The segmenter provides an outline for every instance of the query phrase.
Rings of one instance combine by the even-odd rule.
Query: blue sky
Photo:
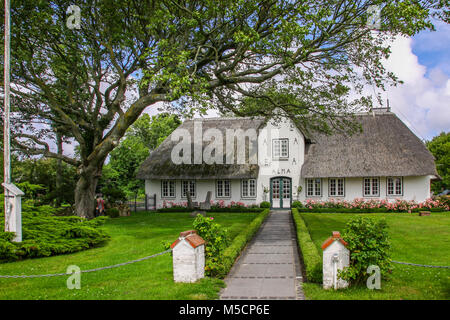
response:
[[[419,63],[425,66],[429,69],[439,68],[448,76],[450,76],[450,25],[442,22],[436,23],[436,32],[426,31],[422,32],[413,37],[412,50],[414,54],[418,56],[419,60]]]
[[[407,37],[399,37],[391,44],[391,56],[384,64],[387,69],[395,73],[405,83],[394,88],[390,88],[384,93],[384,97],[389,100],[393,112],[397,114],[420,139],[429,140],[443,131],[450,132],[450,25],[440,22],[435,22],[436,31],[424,31],[411,38]]]

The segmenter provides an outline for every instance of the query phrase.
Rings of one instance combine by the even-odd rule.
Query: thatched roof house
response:
[[[433,157],[424,144],[395,114],[389,113],[358,115],[356,119],[361,125],[362,133],[346,136],[341,134],[331,135],[317,134],[314,138],[316,143],[310,146],[300,174],[305,178],[385,176],[408,176],[437,175]]]
[[[228,118],[196,119],[186,121],[165,140],[145,161],[138,172],[138,178],[146,180],[147,194],[156,194],[162,200],[169,199],[182,201],[189,190],[193,196],[202,199],[208,190],[215,191],[216,199],[254,203],[266,200],[271,202],[273,207],[287,207],[294,200],[304,200],[309,198],[324,199],[339,197],[350,199],[358,197],[399,198],[417,200],[423,200],[430,196],[429,186],[430,179],[438,177],[433,157],[424,145],[393,112],[358,114],[355,119],[361,124],[362,132],[350,136],[342,134],[327,135],[320,133],[313,134],[308,138],[287,118],[278,123],[260,118]],[[226,160],[237,152],[235,138],[240,138],[253,130],[256,134],[245,136],[245,163]],[[176,164],[173,160],[173,150],[185,138],[189,146],[180,153],[188,163]],[[208,164],[196,155],[196,150],[201,154],[209,147],[212,156],[218,156],[219,162]],[[211,148],[212,142],[219,141],[223,147],[223,154],[217,153],[218,148]],[[202,136],[209,130],[215,134],[214,138]],[[238,132],[235,136],[227,137],[228,131]],[[233,148],[228,148],[228,140],[234,140]]]

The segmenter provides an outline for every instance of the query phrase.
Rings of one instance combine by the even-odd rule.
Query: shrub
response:
[[[103,195],[106,200],[106,202],[112,205],[125,202],[127,199],[125,192],[119,188],[111,187],[102,187],[101,191]]]
[[[105,210],[105,214],[111,218],[118,218],[120,215],[119,209],[115,207],[111,208],[109,208]]]
[[[214,217],[205,217],[199,214],[198,214],[193,223],[193,228],[197,231],[198,235],[204,239],[206,243],[205,248],[205,273],[209,276],[214,276],[223,273],[223,266],[222,262],[223,258],[223,253],[229,242],[229,238],[227,230],[222,227],[218,224],[213,222]]]
[[[307,281],[317,283],[322,283],[323,273],[322,262],[322,258],[312,240],[308,230],[305,223],[303,219],[296,208],[292,208],[292,212],[294,220],[296,227],[297,237],[300,248],[303,258],[303,262],[304,262]]]
[[[391,268],[390,249],[390,244],[388,236],[386,220],[382,219],[376,220],[371,218],[358,216],[350,220],[347,224],[343,234],[343,238],[348,244],[348,248],[351,252],[350,259],[350,266],[344,269],[340,274],[341,278],[348,281],[353,284],[358,284],[366,281],[369,275],[365,272],[370,265],[375,265],[380,267],[381,275],[386,277],[387,273]]]
[[[260,203],[259,207],[262,208],[270,208],[271,206],[270,202],[266,201],[264,201]]]
[[[23,241],[20,243],[11,242],[14,233],[6,232],[0,232],[0,260],[10,261],[34,257],[41,257],[80,251],[103,244],[111,238],[99,227],[106,221],[107,217],[99,217],[90,221],[76,216],[53,216],[58,210],[50,206],[35,206],[31,200],[23,201],[22,208],[22,229]],[[4,225],[3,212],[0,220],[0,224]],[[0,201],[0,205],[3,210],[3,196]]]
[[[295,200],[297,201],[293,201],[292,203],[292,207],[298,208],[302,208],[303,207],[303,203],[302,205],[301,201]]]

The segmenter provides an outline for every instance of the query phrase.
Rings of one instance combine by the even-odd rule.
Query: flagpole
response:
[[[10,0],[5,0],[5,32],[4,65],[4,180],[5,184],[11,183],[10,160]],[[9,231],[9,203],[8,199],[9,195],[9,191],[5,188],[5,194],[4,192],[5,199],[4,203],[5,221],[5,231]]]

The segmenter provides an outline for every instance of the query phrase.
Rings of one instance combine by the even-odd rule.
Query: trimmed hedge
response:
[[[265,209],[255,217],[245,230],[244,230],[234,238],[230,246],[226,248],[223,254],[223,273],[218,275],[218,277],[223,278],[228,274],[232,267],[236,259],[239,255],[245,246],[253,237],[259,229],[261,225],[268,215],[270,211],[269,209]]]
[[[303,258],[304,265],[305,265],[307,281],[317,283],[322,283],[323,274],[322,263],[322,258],[317,249],[311,238],[308,230],[304,221],[299,212],[297,208],[292,208],[292,213],[293,217],[296,227],[297,238]]]

